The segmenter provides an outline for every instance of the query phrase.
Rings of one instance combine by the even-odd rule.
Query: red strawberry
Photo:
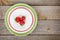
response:
[[[24,25],[26,23],[24,21],[20,21],[19,23],[20,25]]]
[[[23,16],[20,18],[21,17],[17,17],[16,16],[15,21],[18,22],[21,26],[25,24],[25,16]]]
[[[22,17],[21,19],[20,17],[20,21],[23,21]]]
[[[22,20],[25,20],[25,16],[22,16]]]
[[[15,18],[16,22],[20,22],[21,17],[20,19],[20,17],[17,17]]]

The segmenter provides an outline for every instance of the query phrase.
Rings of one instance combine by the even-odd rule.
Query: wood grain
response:
[[[5,4],[2,6],[0,4],[0,40],[60,40],[60,5],[59,7],[60,3],[60,0],[11,0],[10,2]],[[21,37],[15,36],[8,31],[4,23],[4,17],[6,12],[10,6],[11,5],[16,4],[17,3],[26,3],[30,5],[32,5],[32,7],[36,10],[38,17],[38,24],[35,30],[29,35],[25,37]],[[4,7],[4,5],[5,5],[5,6]],[[8,7],[8,5],[9,5],[9,6]],[[40,5],[41,5],[41,6],[40,7]],[[41,20],[42,19],[44,20]],[[46,19],[47,19],[47,20],[46,21]]]
[[[36,28],[32,34],[42,35],[43,34],[60,34],[60,20],[41,20],[37,22],[39,23],[38,24]],[[0,20],[0,31],[1,29],[0,34],[11,34],[7,29],[4,23],[4,20]]]
[[[12,36],[0,36],[0,40],[60,40],[60,36],[28,36],[24,37]]]
[[[60,19],[60,6],[31,6],[36,10],[38,17],[39,21],[41,19]],[[4,19],[5,14],[8,9],[10,6],[0,6],[0,19]]]
[[[57,6],[55,5],[60,5],[60,0],[9,0],[11,1],[2,5],[11,5],[19,3],[25,3],[31,5],[36,5],[34,6],[39,5],[40,6],[41,5],[45,5],[43,6],[47,5],[52,6],[53,5]],[[1,4],[1,3],[0,2],[0,4]]]

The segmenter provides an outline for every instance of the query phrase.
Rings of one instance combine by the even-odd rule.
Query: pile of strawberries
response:
[[[21,25],[24,25],[25,23],[25,16],[19,17],[19,16],[15,18],[15,21]]]

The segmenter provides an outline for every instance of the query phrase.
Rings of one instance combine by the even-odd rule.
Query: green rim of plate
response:
[[[34,9],[30,6],[26,4],[22,3],[18,3],[20,4],[16,4],[10,7],[7,11],[5,17],[5,21],[4,19],[5,23],[6,27],[7,27],[8,31],[17,36],[25,36],[33,32],[33,31],[37,25],[38,17],[37,19],[37,14]],[[8,20],[7,22],[8,17],[7,19],[9,12],[14,8],[18,6],[24,6],[28,8],[32,11],[34,15],[34,21],[35,19],[34,24],[31,29],[32,30],[27,31],[29,32],[23,33],[19,33],[15,32],[12,30],[10,28],[8,24]]]

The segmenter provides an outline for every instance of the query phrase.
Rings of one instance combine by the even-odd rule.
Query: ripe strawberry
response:
[[[24,25],[26,23],[24,21],[20,21],[19,23],[20,25]]]
[[[23,16],[20,18],[21,17],[17,17],[16,16],[15,21],[18,22],[21,26],[25,24],[25,16]]]
[[[20,19],[20,17],[16,17],[15,20],[16,22],[20,22],[21,17]]]
[[[22,20],[25,20],[25,16],[22,16]]]
[[[21,19],[20,17],[20,21],[23,21],[22,17]]]

